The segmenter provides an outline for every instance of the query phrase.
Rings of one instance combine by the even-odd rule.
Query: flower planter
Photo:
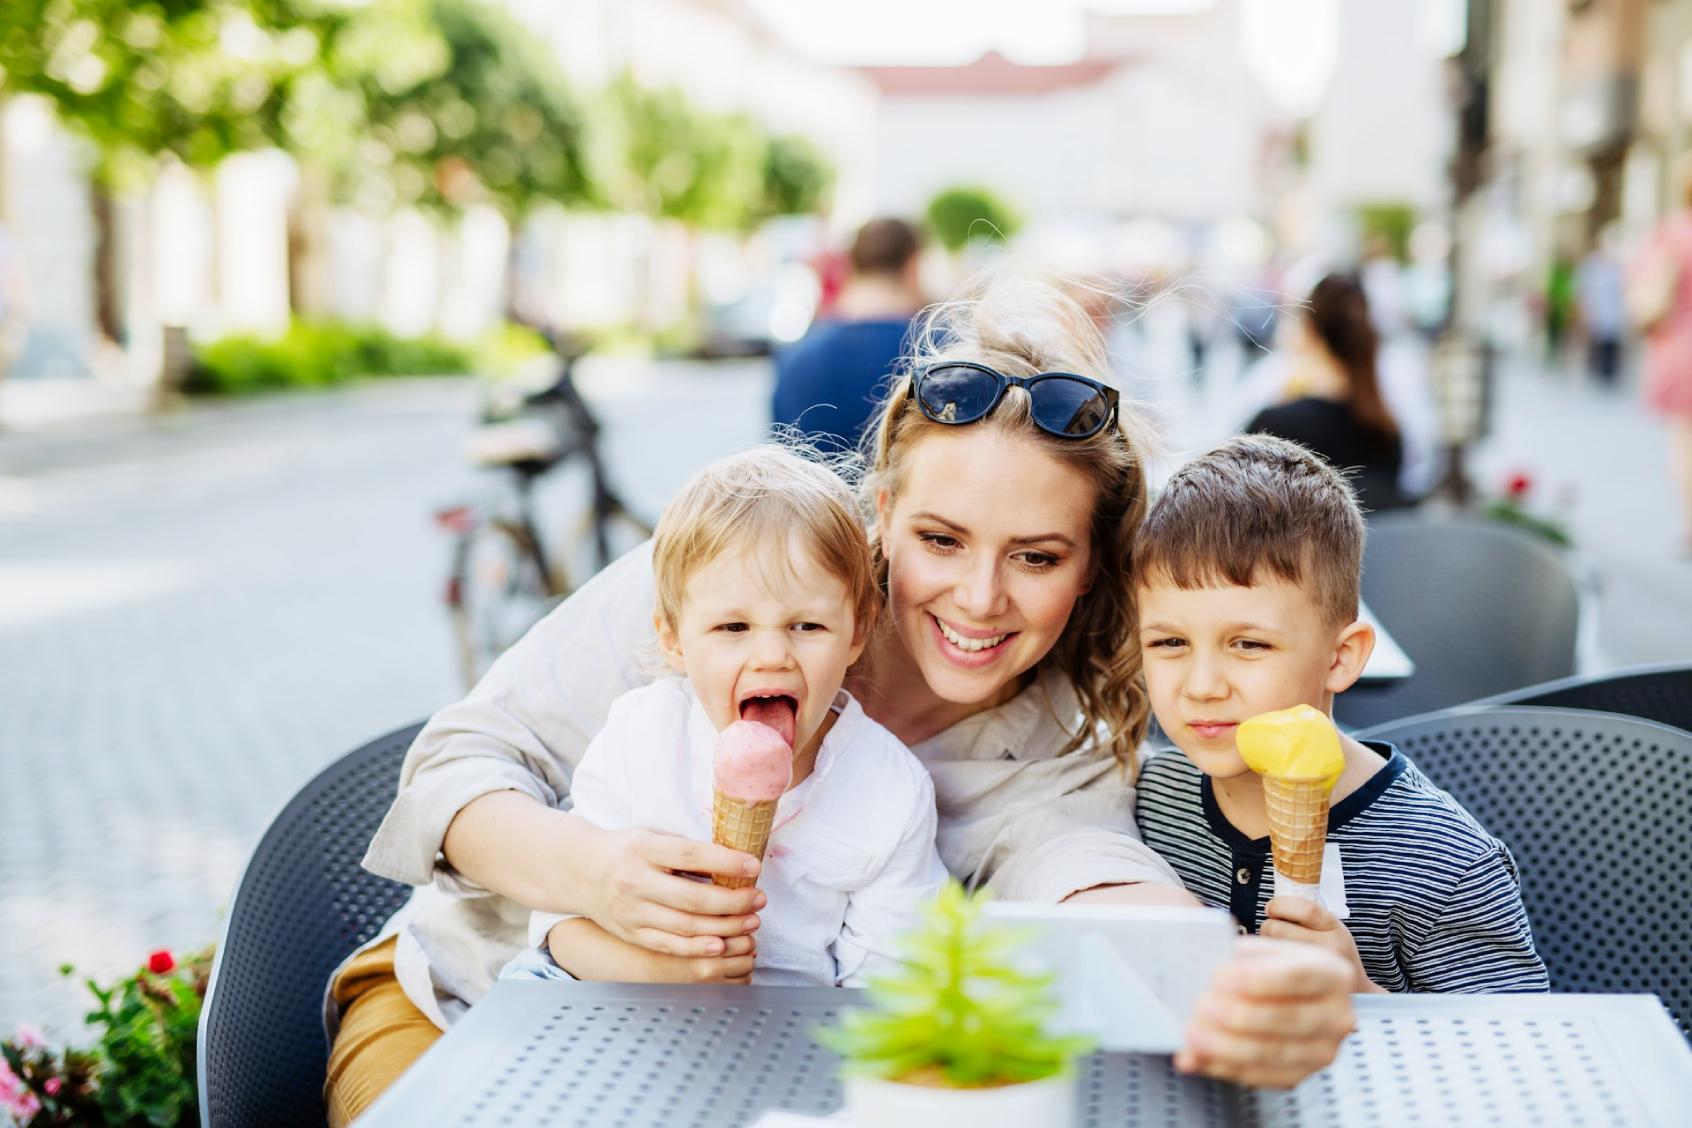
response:
[[[1075,1121],[1075,1076],[1068,1073],[1037,1081],[987,1088],[960,1089],[909,1084],[876,1078],[848,1077],[845,1082],[847,1122],[858,1128],[1072,1128]]]

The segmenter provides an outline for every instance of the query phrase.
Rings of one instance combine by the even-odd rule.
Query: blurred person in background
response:
[[[923,304],[919,280],[920,232],[910,224],[895,218],[877,218],[861,227],[850,250],[850,271],[828,316],[814,323],[804,338],[776,357],[777,376],[772,405],[773,422],[780,429],[795,432],[827,454],[857,449],[864,429],[886,387],[895,363],[905,351],[911,320]]]
[[[1303,444],[1340,469],[1355,469],[1354,483],[1365,510],[1377,512],[1412,504],[1399,485],[1405,450],[1398,423],[1382,392],[1377,367],[1380,342],[1361,281],[1355,274],[1334,273],[1322,278],[1312,290],[1284,370],[1280,402],[1258,412],[1244,427],[1245,432],[1271,434]]]
[[[1683,159],[1676,178],[1682,193],[1680,207],[1664,219],[1639,252],[1630,269],[1625,294],[1628,312],[1645,337],[1645,394],[1648,405],[1665,419],[1668,428],[1670,473],[1682,503],[1680,546],[1682,554],[1692,556],[1692,163]]]
[[[1574,303],[1574,269],[1563,253],[1558,253],[1551,262],[1548,273],[1544,298],[1544,325],[1547,366],[1556,369],[1562,367],[1564,338]]]
[[[1617,249],[1617,233],[1613,223],[1602,229],[1576,270],[1574,286],[1577,314],[1588,344],[1588,369],[1601,386],[1608,388],[1615,385],[1620,367],[1621,341],[1625,326],[1623,271]]]

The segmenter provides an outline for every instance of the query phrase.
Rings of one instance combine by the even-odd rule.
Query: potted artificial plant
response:
[[[1057,1009],[1049,975],[1030,972],[1015,959],[1024,938],[1011,928],[984,926],[979,918],[986,895],[969,896],[955,883],[948,885],[930,908],[923,926],[906,938],[900,969],[868,981],[869,1006],[846,1009],[838,1026],[820,1031],[819,1040],[842,1056],[847,1114],[852,1124],[880,1128],[935,1128],[955,1124],[978,1128],[1065,1128],[1074,1121],[1075,1060],[1092,1049],[1089,1038],[1048,1034],[1044,1026]]]

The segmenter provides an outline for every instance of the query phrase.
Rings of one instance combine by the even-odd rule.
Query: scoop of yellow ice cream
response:
[[[1236,735],[1236,748],[1247,766],[1257,773],[1281,779],[1325,781],[1330,788],[1336,781],[1346,765],[1335,726],[1324,713],[1306,704],[1262,714],[1240,723]]]

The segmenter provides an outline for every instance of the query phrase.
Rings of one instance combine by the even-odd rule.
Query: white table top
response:
[[[1084,1115],[1103,1125],[1219,1125],[1243,1123],[1304,1126],[1590,1124],[1660,1128],[1683,1125],[1692,1106],[1692,1049],[1655,998],[1647,995],[1359,996],[1359,1026],[1336,1063],[1290,1092],[1245,1089],[1174,1074],[1167,1057],[1100,1053],[1081,1063],[1078,1095]],[[361,1127],[585,1124],[745,1126],[771,1107],[823,1116],[840,1106],[833,1056],[813,1043],[810,1032],[862,997],[852,990],[502,982],[360,1119]]]

